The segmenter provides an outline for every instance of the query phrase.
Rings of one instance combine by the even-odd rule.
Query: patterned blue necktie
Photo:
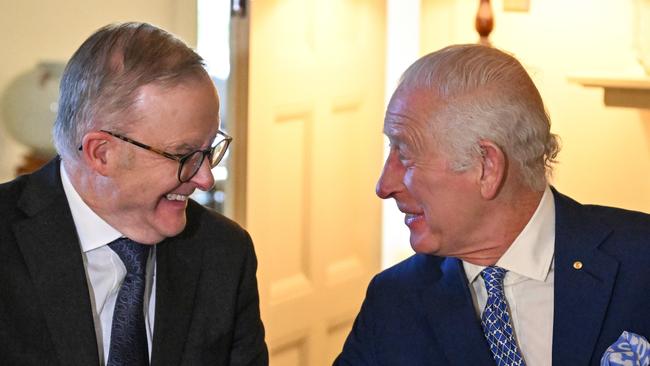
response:
[[[485,268],[481,273],[484,280],[488,296],[487,303],[482,318],[482,326],[497,366],[525,366],[525,363],[517,345],[513,332],[503,286],[503,280],[507,271],[501,267],[491,266]]]
[[[149,364],[147,335],[145,327],[143,301],[145,288],[146,265],[150,246],[137,243],[127,238],[119,238],[108,245],[120,258],[126,267],[127,273],[118,293],[114,310],[111,332],[110,345],[107,366],[136,366]]]

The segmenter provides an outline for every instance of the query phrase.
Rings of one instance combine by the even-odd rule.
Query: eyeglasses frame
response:
[[[179,162],[177,178],[181,184],[189,181],[197,174],[207,155],[212,155],[214,151],[221,141],[225,141],[225,145],[217,160],[210,166],[213,168],[219,164],[223,158],[229,146],[233,139],[234,138],[220,130],[217,131],[217,135],[221,135],[224,139],[215,144],[209,148],[204,150],[195,150],[186,154],[181,155],[179,154],[172,154],[145,144],[122,135],[106,130],[99,130],[121,140],[132,144],[141,148],[155,153],[164,157]],[[196,171],[193,172],[187,180],[181,180],[181,174],[183,166],[188,159],[197,152],[201,152],[202,156],[201,160],[197,167]],[[78,150],[82,150],[81,146]]]

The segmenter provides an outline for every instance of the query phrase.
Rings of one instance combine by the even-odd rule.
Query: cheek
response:
[[[413,169],[410,168],[405,170],[405,174],[403,176],[403,182],[404,186],[411,190],[413,186],[414,180]]]
[[[431,191],[432,185],[423,172],[415,168],[411,168],[406,171],[404,178],[404,185],[413,196],[419,200],[422,200],[429,196]]]
[[[422,205],[422,201],[423,197],[422,194],[423,182],[421,178],[420,174],[411,168],[406,170],[403,179],[403,184],[406,190],[411,197],[416,201],[418,205]]]
[[[147,210],[157,206],[162,196],[172,191],[176,186],[175,184],[171,184],[169,177],[159,176],[151,174],[145,176],[141,176],[133,180],[134,183],[127,188],[129,192],[124,196],[128,196],[130,202],[135,207],[139,206]]]

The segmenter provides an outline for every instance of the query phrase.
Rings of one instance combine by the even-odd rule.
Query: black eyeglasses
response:
[[[196,150],[184,155],[176,154],[172,154],[152,147],[129,138],[106,130],[99,130],[124,141],[160,155],[169,159],[179,162],[178,176],[178,180],[182,183],[189,181],[194,177],[200,168],[207,155],[211,169],[216,167],[223,158],[228,147],[233,138],[224,132],[219,130],[216,135],[222,137],[209,148],[205,150]]]

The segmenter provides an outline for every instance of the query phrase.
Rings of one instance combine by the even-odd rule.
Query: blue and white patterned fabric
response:
[[[119,238],[108,245],[120,258],[126,267],[127,273],[121,286],[117,297],[112,321],[110,345],[107,366],[136,366],[149,364],[147,338],[145,325],[143,305],[145,286],[146,265],[150,246],[137,243],[127,238]]]
[[[650,365],[650,344],[647,339],[642,336],[631,332],[623,331],[623,332],[616,342],[614,343],[606,350],[601,359],[601,366],[646,366]]]
[[[486,306],[483,313],[482,320],[482,326],[497,366],[525,366],[524,360],[517,345],[512,328],[508,307],[504,293],[503,280],[507,271],[502,268],[494,266],[488,266],[480,273],[484,280],[488,296]]]

